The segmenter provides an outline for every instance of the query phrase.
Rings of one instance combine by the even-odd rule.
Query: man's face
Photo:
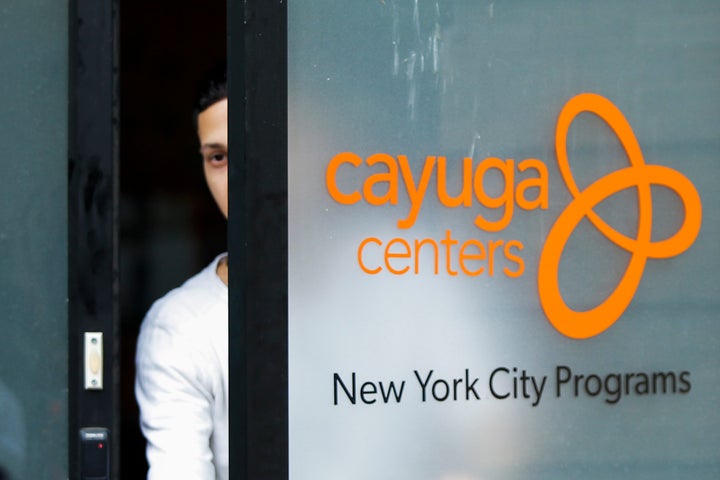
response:
[[[213,197],[226,219],[228,215],[228,145],[227,98],[213,104],[198,115],[198,133],[201,147],[200,151],[203,158],[203,163],[206,180]]]

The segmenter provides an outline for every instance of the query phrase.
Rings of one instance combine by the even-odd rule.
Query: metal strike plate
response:
[[[103,334],[100,332],[84,332],[84,384],[86,390],[103,390]]]

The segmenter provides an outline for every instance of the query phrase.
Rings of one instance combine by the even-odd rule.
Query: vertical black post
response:
[[[281,0],[229,0],[228,23],[230,192],[229,244],[230,292],[230,399],[231,479],[288,479],[287,317],[288,313],[287,253],[287,21],[286,2]]]
[[[109,431],[111,478],[119,479],[119,390],[118,253],[118,112],[117,71],[118,62],[117,33],[117,0],[72,0],[70,4],[70,59],[69,110],[70,124],[69,157],[68,247],[69,271],[68,288],[69,304],[69,462],[71,479],[80,478],[80,429],[87,427],[104,428]],[[103,337],[103,389],[85,389],[83,367],[84,332],[101,332]]]
[[[230,478],[234,480],[248,479],[247,472],[247,387],[246,308],[248,292],[246,275],[247,253],[247,232],[248,214],[244,197],[247,174],[245,164],[245,91],[244,53],[245,49],[244,28],[245,13],[243,0],[228,0],[227,21],[228,42],[227,46],[228,102],[228,146],[231,157],[228,175],[229,193],[228,237],[229,271],[229,395],[231,399],[229,417],[230,440],[229,444]]]

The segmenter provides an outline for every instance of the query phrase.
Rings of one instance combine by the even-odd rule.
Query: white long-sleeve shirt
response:
[[[147,456],[149,464],[148,480],[184,479],[203,480],[226,480],[228,476],[228,288],[215,273],[222,254],[202,271],[157,301],[149,311],[142,325],[138,341],[136,360],[137,372],[135,390],[141,414],[141,426],[147,442]]]

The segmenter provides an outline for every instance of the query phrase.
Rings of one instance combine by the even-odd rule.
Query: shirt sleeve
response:
[[[212,387],[206,373],[209,366],[203,351],[203,338],[183,328],[183,322],[178,322],[176,327],[164,317],[169,313],[160,309],[160,313],[151,310],[143,325],[138,342],[136,362],[137,370],[135,389],[140,410],[141,426],[147,442],[147,457],[149,464],[148,480],[182,479],[215,480],[215,473],[210,441],[212,434]]]

